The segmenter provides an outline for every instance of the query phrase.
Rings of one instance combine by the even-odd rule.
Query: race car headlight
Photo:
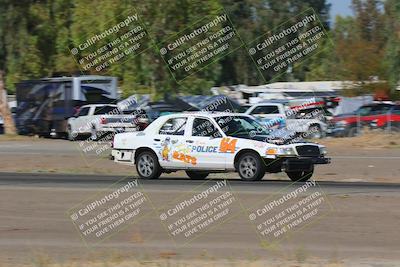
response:
[[[327,154],[327,150],[326,147],[322,147],[318,148],[320,149],[320,154],[322,155],[326,155]]]
[[[279,154],[286,155],[296,155],[296,150],[295,152],[294,148],[290,147],[286,148],[281,148],[281,153]]]
[[[271,148],[266,151],[266,154],[269,155],[296,155],[296,154],[295,150],[291,147],[285,147],[283,148]]]

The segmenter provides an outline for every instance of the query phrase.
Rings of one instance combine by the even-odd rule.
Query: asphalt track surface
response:
[[[301,230],[295,231],[273,246],[265,245],[264,241],[251,227],[247,213],[238,213],[229,220],[188,243],[179,240],[172,242],[165,228],[162,227],[158,211],[151,211],[147,218],[132,224],[105,241],[88,246],[84,244],[67,213],[69,209],[88,198],[100,192],[104,192],[119,180],[134,181],[135,177],[87,175],[0,173],[0,262],[11,264],[31,262],[38,253],[60,260],[87,258],[94,253],[109,253],[116,250],[121,257],[140,257],[157,258],[166,254],[179,259],[208,257],[226,259],[246,259],[250,257],[278,260],[292,258],[300,252],[308,257],[327,260],[344,259],[350,262],[361,259],[368,263],[388,261],[395,264],[400,263],[400,234],[398,230],[400,219],[400,184],[368,183],[317,182],[318,188],[305,194],[309,195],[316,191],[322,192],[329,204],[320,210],[326,211],[324,216],[313,218],[308,225]],[[235,179],[230,179],[228,174],[219,179],[200,181],[171,177],[154,180],[137,180],[152,201],[155,207],[168,206],[170,201],[190,192],[199,191],[210,183],[222,182],[227,179],[230,189],[241,201],[244,206],[248,207],[280,192],[297,188],[305,183],[293,183],[289,181],[264,180],[257,182],[245,182]]]
[[[0,186],[23,186],[46,187],[68,187],[105,188],[122,179],[134,180],[138,177],[122,176],[100,175],[51,174],[21,173],[0,173]],[[349,182],[317,181],[318,185],[327,193],[332,194],[389,193],[400,193],[400,183],[391,183]],[[291,185],[293,181],[269,180],[263,179],[262,181],[252,182],[248,182],[229,178],[229,174],[221,174],[222,178],[215,178],[211,180],[217,181],[227,179],[230,185],[235,191],[252,192],[274,192]],[[154,189],[161,189],[177,191],[182,190],[191,190],[192,188],[203,184],[205,180],[192,180],[180,177],[161,177],[155,180],[148,180],[140,179],[140,184],[150,186]]]

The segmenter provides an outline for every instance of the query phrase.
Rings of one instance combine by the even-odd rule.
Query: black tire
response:
[[[159,178],[162,172],[162,170],[159,164],[157,156],[152,152],[150,151],[144,151],[139,154],[136,159],[136,169],[138,174],[140,178],[147,179],[155,179]]]
[[[242,180],[247,181],[256,181],[260,180],[264,177],[266,170],[265,164],[260,156],[255,152],[245,152],[245,153],[241,155],[238,159],[236,166],[238,168],[236,168]]]
[[[190,179],[197,180],[202,180],[206,178],[209,174],[208,172],[194,171],[186,171],[186,173]]]
[[[98,140],[99,136],[98,137],[98,133],[95,127],[96,126],[92,126],[90,133],[90,138],[93,142],[94,141]]]
[[[72,130],[71,125],[68,125],[67,128],[67,139],[70,141],[74,141],[78,139],[78,135],[73,133]]]
[[[312,177],[314,169],[313,171],[313,169],[310,171],[302,171],[290,172],[286,172],[289,178],[293,181],[297,181],[304,182],[308,180]]]
[[[348,131],[347,137],[355,137],[360,135],[361,133],[361,129],[357,129],[357,127],[351,127]]]

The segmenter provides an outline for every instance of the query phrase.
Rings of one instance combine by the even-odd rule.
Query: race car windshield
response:
[[[227,136],[238,137],[245,137],[257,135],[269,135],[269,132],[265,130],[265,127],[263,126],[254,119],[246,116],[222,116],[220,117],[216,117],[216,121],[221,128]]]

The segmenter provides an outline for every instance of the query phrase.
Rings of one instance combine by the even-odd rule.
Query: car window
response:
[[[172,119],[168,119],[160,129],[159,134],[166,135],[184,135],[185,125],[186,127],[187,118],[170,118]]]
[[[244,113],[252,106],[245,105],[240,107],[239,106],[238,112],[240,113]]]
[[[199,118],[195,118],[193,122],[192,131],[192,136],[212,137],[222,137],[222,136],[219,131],[211,121],[207,119]]]
[[[358,110],[357,114],[361,116],[364,116],[369,115],[372,108],[371,106],[366,106],[368,107],[362,107]]]
[[[250,113],[252,114],[256,114],[260,115],[265,114],[279,114],[279,111],[278,106],[258,106]]]
[[[81,108],[79,111],[78,116],[87,116],[89,112],[90,107],[83,107],[85,108]]]
[[[389,106],[375,106],[373,107],[372,107],[369,113],[369,115],[375,115],[384,114],[388,113],[391,107]]]
[[[98,115],[111,114],[121,114],[120,110],[117,107],[113,106],[99,106],[95,108],[94,115]]]
[[[223,116],[215,118],[218,124],[221,128],[224,133],[228,136],[247,138],[246,137],[251,137],[251,133],[255,133],[258,135],[266,135],[270,134],[266,131],[264,126],[259,123],[254,119],[250,117],[242,116]]]
[[[392,112],[393,114],[400,115],[400,106],[395,106]]]

